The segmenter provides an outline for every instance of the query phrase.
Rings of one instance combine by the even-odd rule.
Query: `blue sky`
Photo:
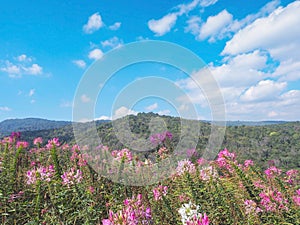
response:
[[[222,0],[164,1],[119,0],[111,1],[48,1],[42,0],[29,2],[12,0],[4,3],[0,8],[0,121],[10,118],[36,117],[59,120],[72,120],[72,106],[77,87],[86,70],[97,60],[101,60],[107,52],[115,48],[121,48],[132,41],[157,40],[175,43],[194,52],[206,63],[211,75],[218,83],[225,102],[227,120],[300,120],[300,45],[300,31],[298,27],[300,20],[300,1],[255,1],[251,0],[237,1]],[[191,83],[204,75],[204,69],[191,74],[185,74],[172,66],[156,63],[141,63],[124,69],[115,74],[104,86],[96,104],[94,118],[103,119],[122,116],[129,113],[146,112],[151,111],[168,115],[181,115],[171,101],[182,101],[182,110],[185,104],[182,99],[145,98],[138,102],[131,108],[125,105],[113,110],[112,105],[121,90],[131,83],[141,78],[152,76],[167,78],[184,91],[196,108],[200,119],[211,119],[209,106],[203,93]],[[87,102],[91,100],[88,95],[81,95],[81,102]]]

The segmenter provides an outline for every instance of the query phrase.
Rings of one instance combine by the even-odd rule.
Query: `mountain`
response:
[[[242,123],[238,121],[227,126],[223,142],[219,149],[211,149],[214,151],[219,151],[224,148],[237,153],[238,160],[250,159],[254,160],[257,164],[263,168],[267,167],[271,164],[287,169],[296,168],[300,169],[300,122],[268,122]],[[179,146],[184,151],[191,148],[191,144],[196,137],[198,141],[196,148],[197,152],[201,156],[203,152],[208,146],[208,142],[211,137],[211,125],[209,121],[202,121],[190,120],[188,124],[182,123],[182,119],[178,117],[164,116],[152,113],[139,113],[136,115],[131,115],[112,121],[96,121],[97,132],[102,144],[108,146],[111,150],[125,148],[133,149],[132,146],[139,147],[143,140],[149,140],[149,135],[155,133],[149,124],[157,124],[165,130],[169,130],[173,135],[171,145],[176,146],[180,143],[181,138],[184,137],[185,142]],[[21,139],[32,143],[35,137],[42,137],[45,143],[51,138],[58,137],[61,143],[76,144],[76,141],[74,137],[72,124],[67,122],[67,124],[59,128],[28,131],[23,131],[21,135]],[[182,129],[188,129],[193,130],[193,126],[198,124],[200,128],[198,135],[192,132],[187,135],[182,135]],[[82,124],[87,143],[91,130],[85,128],[87,124]],[[117,136],[115,130],[116,127],[124,128],[126,132],[122,132]],[[224,127],[220,127],[217,129],[224,129]],[[143,155],[147,156],[148,152]]]
[[[56,121],[44,119],[36,118],[27,118],[25,119],[10,119],[0,122],[0,137],[2,137],[8,135],[12,132],[16,132],[33,131],[49,129],[57,129],[71,124],[71,122],[67,121]]]

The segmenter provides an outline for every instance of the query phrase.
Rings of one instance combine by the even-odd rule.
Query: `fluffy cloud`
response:
[[[119,39],[119,38],[115,36],[116,37],[113,37],[107,40],[101,42],[101,45],[104,47],[117,48],[123,45],[123,41]]]
[[[101,59],[103,57],[103,53],[101,49],[95,48],[97,49],[95,49],[91,51],[90,51],[88,56],[90,59],[97,60]]]
[[[202,21],[200,17],[196,16],[192,16],[192,18],[191,16],[187,22],[187,27],[185,27],[185,32],[189,32],[193,34],[193,35],[197,35],[198,37],[201,27],[201,23]]]
[[[158,36],[161,36],[169,32],[174,25],[175,25],[177,18],[177,14],[173,13],[171,13],[166,15],[160,19],[156,20],[152,19],[153,20],[148,21],[148,25],[149,29],[153,32]]]
[[[31,62],[32,60],[32,58],[27,56],[28,55],[23,54],[21,56],[20,54],[17,58],[16,56],[17,61],[22,62],[26,62],[24,61]]]
[[[80,68],[84,69],[86,66],[86,62],[83,60],[73,60],[72,62],[77,66]]]
[[[99,117],[94,119],[95,120],[111,120],[111,117],[105,116],[103,115]]]
[[[21,78],[23,74],[30,75],[39,75],[43,73],[43,68],[39,65],[36,63],[32,63],[33,59],[29,57],[28,57],[24,54],[21,55],[13,58],[15,60],[12,62],[6,59],[2,65],[0,60],[0,71],[7,73],[10,76],[8,77],[17,78]]]
[[[22,69],[28,74],[33,75],[37,75],[42,74],[42,69],[43,71],[42,67],[37,64],[32,64],[31,66],[27,67],[23,67]]]
[[[6,106],[0,106],[0,111],[7,111],[5,112],[10,111],[11,111],[11,108],[10,108]]]
[[[10,75],[16,75],[21,73],[21,67],[12,63],[8,61],[6,61],[5,65],[1,67],[1,71],[8,73]]]
[[[113,116],[114,121],[116,119],[121,118],[127,115],[136,115],[137,113],[136,111],[126,108],[128,107],[123,106],[121,107],[116,110],[115,111],[114,115]]]
[[[257,85],[253,86],[252,86],[239,98],[244,101],[263,101],[276,100],[277,98],[283,90],[284,89],[286,88],[287,84],[286,82],[277,82],[270,80],[261,80]]]
[[[203,40],[209,37],[209,41],[214,41],[218,36],[222,36],[224,32],[224,28],[226,31],[226,25],[227,27],[230,23],[231,24],[233,17],[227,10],[223,10],[218,14],[217,15],[208,17],[206,22],[202,24],[198,38],[201,40]]]
[[[162,36],[170,31],[175,25],[178,17],[188,13],[198,7],[203,7],[201,8],[207,7],[216,3],[218,1],[216,0],[193,0],[192,2],[185,4],[180,4],[175,7],[172,13],[169,13],[161,18],[156,20],[152,19],[148,21],[148,26],[151,31],[155,33],[156,36]]]
[[[203,7],[207,7],[215,4],[218,0],[201,0],[200,3],[201,6]]]
[[[95,13],[89,17],[88,21],[83,27],[83,31],[88,34],[90,34],[100,29],[104,24],[100,15],[98,11],[97,13]]]
[[[109,26],[109,29],[112,30],[118,30],[121,26],[121,22],[115,22],[113,25]]]
[[[146,107],[147,112],[148,111],[152,111],[158,108],[158,104],[156,103],[153,104]]]
[[[289,54],[288,48],[289,50],[292,43],[294,47],[298,46],[299,48],[300,31],[299,29],[294,29],[299,26],[300,16],[299,12],[300,8],[300,1],[295,1],[284,8],[282,7],[277,8],[276,10],[267,17],[258,19],[244,28],[234,35],[232,39],[227,42],[222,54],[238,54],[242,52],[246,52],[251,51],[255,49],[264,49],[269,51],[274,58],[279,59],[286,59]],[[295,56],[300,60],[300,55],[298,52]]]

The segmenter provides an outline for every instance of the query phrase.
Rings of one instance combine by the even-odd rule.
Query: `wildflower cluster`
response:
[[[189,203],[185,204],[184,203],[178,211],[181,217],[182,224],[185,225],[209,225],[209,220],[206,214],[204,213],[203,215],[197,211],[199,211],[199,206],[194,204],[190,201]]]
[[[121,210],[115,213],[112,211],[109,212],[109,218],[107,219],[102,220],[102,224],[105,225],[116,225],[121,224],[136,225],[141,224],[145,225],[152,224],[151,208],[145,206],[142,201],[142,196],[143,195],[139,194],[135,197],[134,195],[131,199],[126,199],[123,204],[124,204],[124,208]]]
[[[27,171],[26,178],[27,176],[27,184],[35,184],[38,179],[42,181],[45,181],[50,182],[52,177],[53,177],[55,170],[53,165],[49,165],[48,167],[44,167],[42,166],[36,169],[34,169]]]

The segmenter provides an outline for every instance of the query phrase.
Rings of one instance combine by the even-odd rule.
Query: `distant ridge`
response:
[[[227,121],[226,124],[226,126],[259,126],[272,125],[288,123],[288,121]]]
[[[8,135],[12,132],[16,132],[33,131],[51,129],[57,129],[71,124],[71,122],[69,121],[57,121],[38,118],[27,118],[23,119],[10,119],[0,122],[0,137],[2,137]]]

